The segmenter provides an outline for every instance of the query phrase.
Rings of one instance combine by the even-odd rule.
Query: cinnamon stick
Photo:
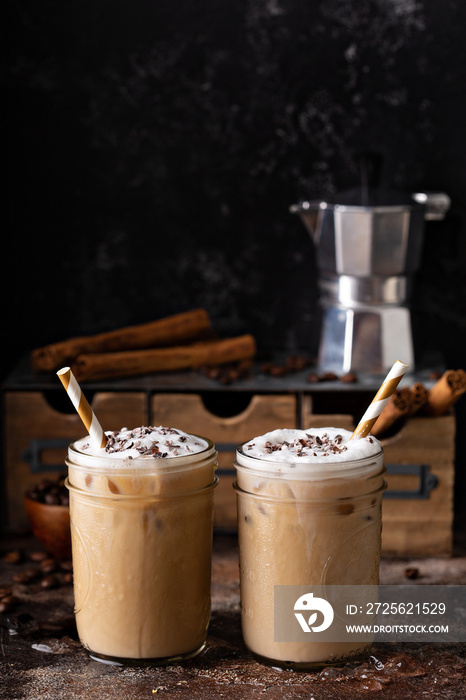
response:
[[[158,348],[142,350],[134,350],[108,353],[88,354],[78,356],[72,366],[73,371],[78,381],[86,381],[126,377],[159,372],[198,368],[204,365],[218,365],[248,359],[254,356],[256,347],[254,338],[249,334],[221,340],[194,343],[189,345],[166,348]]]
[[[65,364],[71,364],[76,357],[81,354],[127,350],[176,345],[189,341],[199,340],[206,335],[210,328],[210,320],[206,310],[199,308],[167,317],[148,323],[125,327],[96,335],[77,337],[52,344],[33,350],[31,354],[31,367],[35,372],[48,371],[53,371]]]
[[[461,369],[457,370],[447,370],[428,392],[427,402],[423,411],[426,415],[435,416],[445,415],[466,391],[466,372]]]
[[[407,387],[395,390],[371,430],[371,434],[375,436],[383,435],[389,428],[393,426],[396,421],[403,417],[408,415],[410,411],[412,403],[412,399],[411,390]]]
[[[418,382],[414,384],[410,387],[411,395],[411,404],[409,412],[409,416],[413,416],[424,407],[427,402],[428,396],[428,392],[426,387],[422,383]]]

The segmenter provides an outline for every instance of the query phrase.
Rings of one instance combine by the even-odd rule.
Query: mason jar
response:
[[[306,669],[341,663],[367,653],[371,645],[358,641],[320,641],[318,633],[309,636],[309,641],[276,641],[275,599],[277,587],[289,587],[297,591],[306,586],[320,586],[322,591],[329,586],[378,586],[381,543],[381,510],[382,494],[385,487],[383,453],[380,443],[374,441],[375,453],[360,459],[333,461],[331,454],[307,464],[297,457],[294,461],[253,457],[246,443],[237,448],[235,465],[237,478],[235,484],[237,498],[242,631],[245,644],[253,655],[261,661],[281,668]]]
[[[91,455],[81,448],[82,441],[70,445],[67,459],[70,508],[76,625],[80,640],[89,655],[95,660],[122,665],[158,665],[194,656],[204,648],[210,614],[211,562],[213,517],[213,492],[218,480],[215,474],[217,452],[212,442],[204,438],[207,447],[196,454],[165,459],[146,457],[119,460],[112,455]]]

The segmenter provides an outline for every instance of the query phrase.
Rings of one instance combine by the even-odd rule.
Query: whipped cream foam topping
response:
[[[243,445],[242,451],[245,456],[267,461],[268,462],[292,463],[296,464],[305,463],[320,463],[327,460],[330,462],[359,460],[379,453],[382,448],[381,443],[373,436],[351,439],[352,432],[342,429],[329,427],[305,430],[289,429],[278,429],[254,438]]]
[[[161,426],[156,427],[150,426],[143,426],[131,430],[124,428],[118,431],[106,432],[107,444],[104,448],[97,448],[93,446],[88,437],[76,442],[76,446],[79,451],[95,456],[109,456],[116,459],[156,458],[162,459],[186,456],[204,451],[209,447],[208,442],[197,436],[186,433],[178,429]]]

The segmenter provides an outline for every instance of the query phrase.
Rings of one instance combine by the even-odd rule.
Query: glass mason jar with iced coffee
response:
[[[109,663],[126,664],[160,664],[193,656],[204,648],[210,614],[211,561],[213,516],[213,491],[216,484],[216,452],[212,441],[171,428],[145,427],[106,434],[106,447],[94,447],[87,437],[69,446],[67,465],[70,506],[76,623],[80,640],[92,658]]]
[[[332,428],[305,430],[277,430],[255,438],[237,448],[235,467],[237,476],[235,486],[237,494],[242,628],[244,641],[250,652],[260,660],[281,668],[304,669],[336,664],[365,654],[371,645],[360,641],[320,641],[318,634],[310,635],[310,641],[276,641],[274,594],[277,587],[323,586],[377,586],[379,579],[379,566],[381,542],[381,508],[382,494],[385,487],[383,453],[380,442],[370,436],[351,441],[351,432]]]

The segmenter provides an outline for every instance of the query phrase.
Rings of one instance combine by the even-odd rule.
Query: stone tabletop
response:
[[[431,698],[446,699],[466,696],[466,644],[377,644],[368,659],[339,668],[302,672],[282,671],[260,664],[250,657],[241,639],[237,550],[236,536],[214,536],[212,587],[212,614],[206,649],[196,659],[159,668],[126,668],[104,665],[89,659],[78,641],[73,616],[73,595],[66,564],[50,572],[44,572],[31,583],[21,582],[21,573],[40,566],[34,560],[41,547],[30,537],[3,538],[0,566],[0,587],[10,589],[16,601],[1,616],[0,641],[0,683],[3,687],[2,697],[12,700],[79,700],[109,700],[115,698],[134,700],[157,697],[164,698],[302,698],[308,700],[350,700],[354,698]],[[414,582],[419,585],[444,583],[463,584],[466,579],[466,557],[462,553],[449,559],[382,559],[381,582],[387,584]],[[42,580],[53,575],[56,582],[48,587]],[[19,633],[11,634],[15,626]]]

